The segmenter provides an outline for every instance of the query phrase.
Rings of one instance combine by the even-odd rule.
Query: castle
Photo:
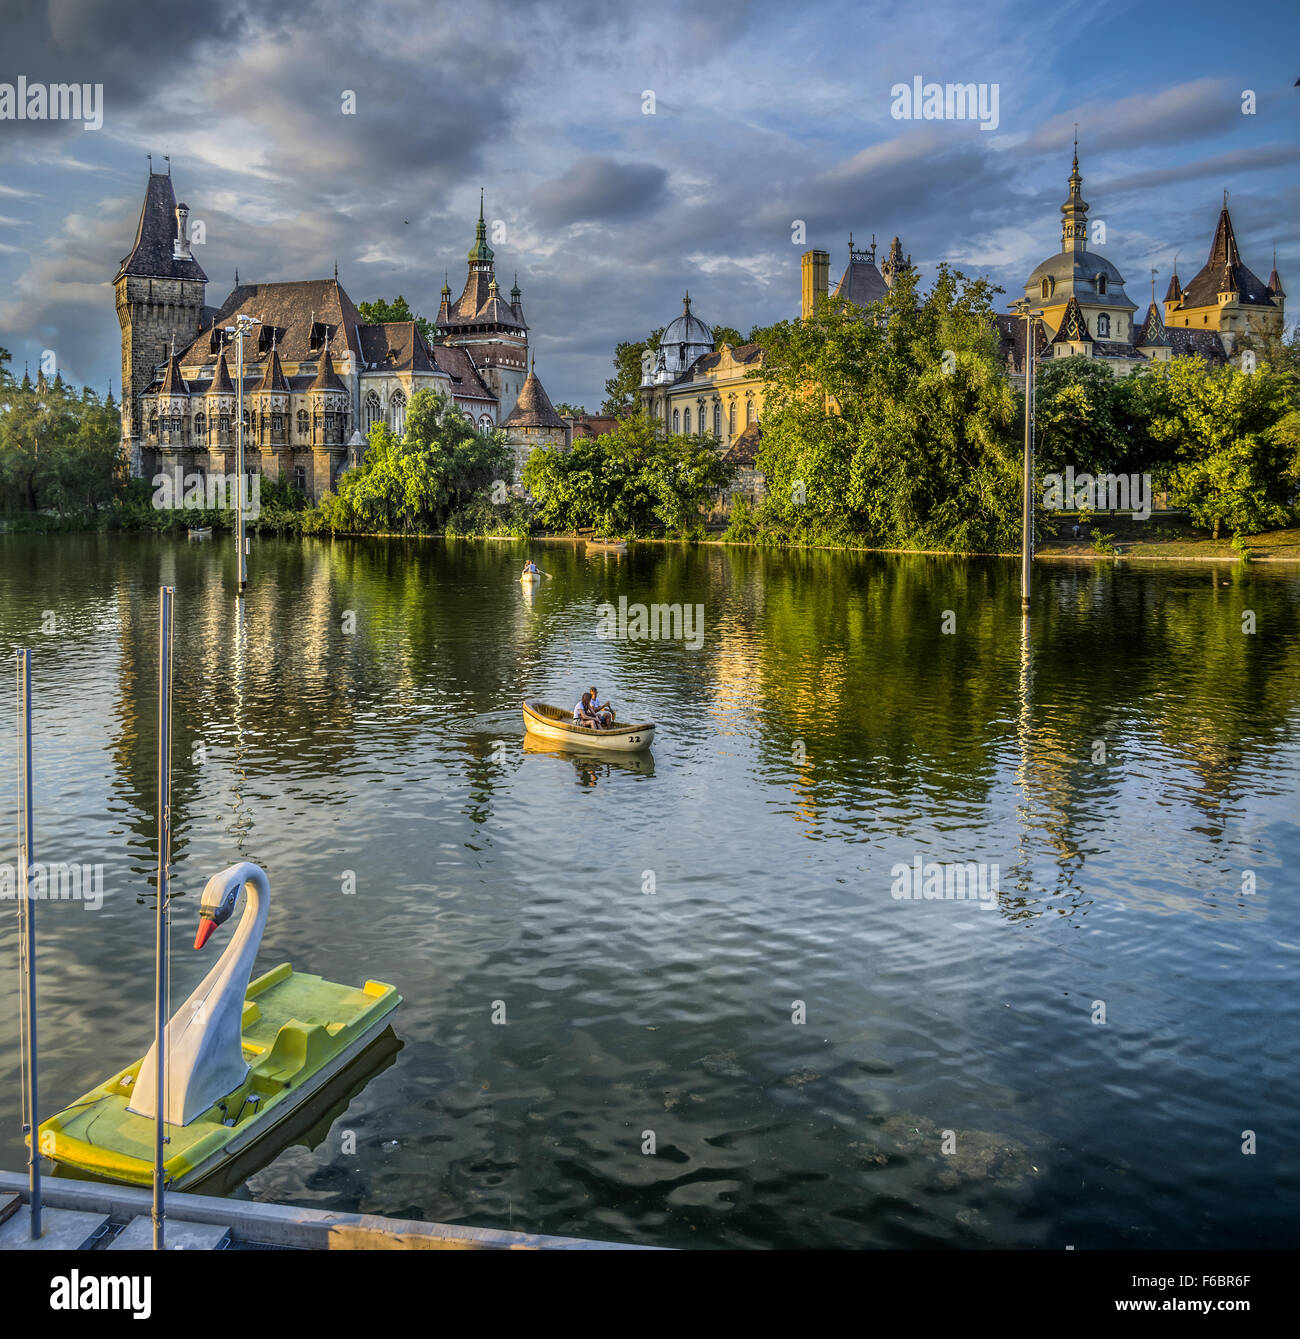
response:
[[[134,244],[114,279],[117,312],[122,331],[122,444],[133,475],[151,477],[160,472],[234,474],[236,466],[237,360],[230,328],[241,314],[259,319],[242,348],[245,470],[293,483],[313,501],[335,486],[340,472],[361,463],[371,425],[384,420],[400,435],[410,397],[421,388],[442,391],[480,431],[502,430],[514,454],[516,475],[534,447],[567,444],[568,426],[556,413],[530,362],[529,333],[517,280],[507,299],[501,295],[481,206],[464,289],[456,301],[444,282],[433,341],[425,340],[415,322],[368,323],[360,314],[337,278],[246,285],[238,282],[218,308],[205,305],[206,275],[191,250],[188,205],[176,201],[171,176],[150,172]]]

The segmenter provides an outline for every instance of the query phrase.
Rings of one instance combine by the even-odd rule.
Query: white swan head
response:
[[[200,903],[200,917],[194,945],[195,950],[201,949],[218,926],[225,923],[233,913],[241,890],[246,882],[253,879],[265,884],[266,876],[259,867],[247,861],[226,868],[211,877],[204,888]]]

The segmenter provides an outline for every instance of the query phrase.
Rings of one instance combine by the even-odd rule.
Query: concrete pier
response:
[[[218,1231],[192,1234],[194,1245],[281,1248],[312,1250],[437,1250],[441,1249],[610,1250],[658,1249],[581,1239],[323,1211],[169,1191],[165,1199],[168,1229],[200,1224]],[[47,1176],[42,1183],[42,1203],[52,1211],[64,1210],[108,1219],[115,1231],[94,1238],[89,1249],[105,1249],[141,1215],[147,1220],[151,1204],[150,1190]],[[9,1230],[0,1249],[25,1249],[33,1245],[28,1236],[27,1176],[0,1171],[0,1201],[10,1192],[20,1195],[24,1203],[3,1226]],[[77,1249],[79,1244],[59,1243],[66,1249]],[[220,1230],[227,1229],[228,1242]]]

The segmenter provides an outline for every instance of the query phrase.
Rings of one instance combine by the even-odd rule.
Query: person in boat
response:
[[[523,569],[523,575],[540,574],[539,570],[534,561],[530,559],[525,562]]]
[[[596,729],[601,728],[600,720],[592,708],[591,702],[592,696],[591,691],[583,692],[581,701],[574,707],[573,724]]]
[[[607,728],[613,725],[615,718],[614,710],[608,704],[604,704],[599,700],[597,687],[593,686],[589,689],[590,699],[590,709],[601,727]]]

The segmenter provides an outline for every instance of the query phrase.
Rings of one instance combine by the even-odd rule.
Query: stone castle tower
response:
[[[187,205],[176,201],[170,175],[151,172],[133,249],[120,266],[114,281],[117,314],[122,330],[122,444],[133,473],[140,473],[142,429],[139,398],[170,359],[173,349],[189,347],[198,331],[203,311],[207,276],[189,251]]]

